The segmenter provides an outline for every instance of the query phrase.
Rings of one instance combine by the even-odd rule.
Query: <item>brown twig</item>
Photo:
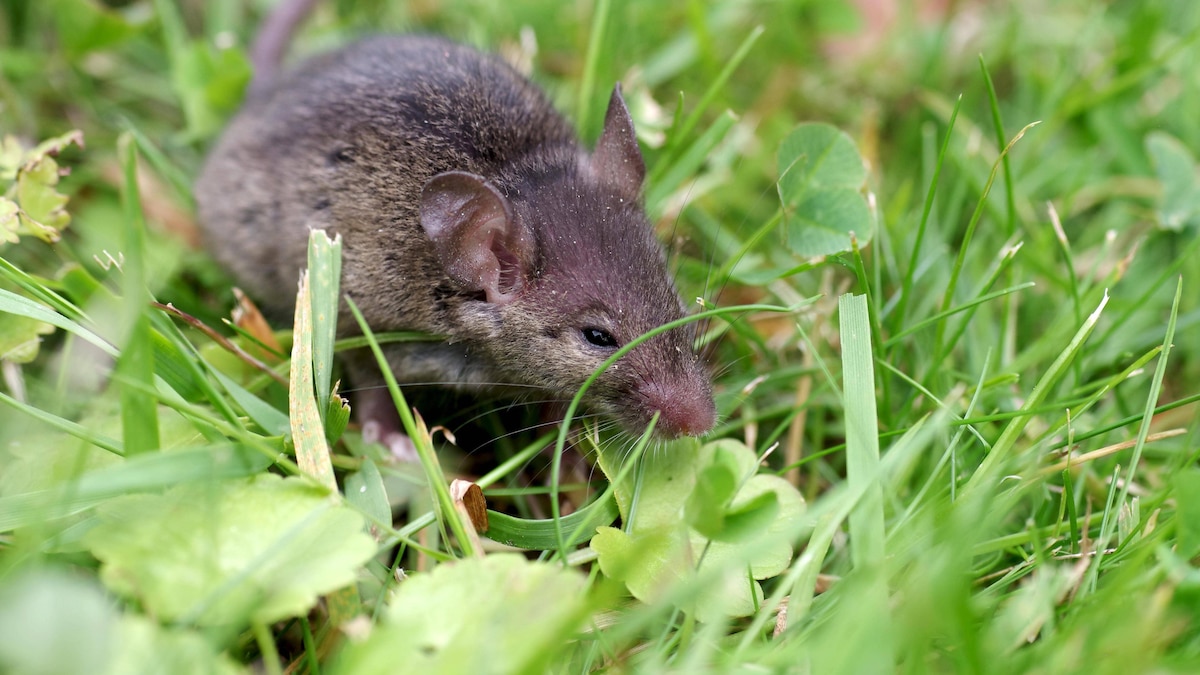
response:
[[[288,383],[287,379],[273,370],[270,366],[253,356],[213,329],[195,317],[176,308],[170,303],[165,304],[154,302],[153,306],[174,316],[190,326],[200,331],[222,347],[252,367],[261,370],[280,384],[286,387]]]
[[[1047,475],[1057,473],[1069,468],[1134,447],[1138,442],[1134,440],[1129,440],[1080,455],[1069,457],[1052,465],[1040,468],[1039,475]],[[1187,430],[1182,428],[1178,428],[1150,434],[1145,438],[1145,444],[1184,434]]]

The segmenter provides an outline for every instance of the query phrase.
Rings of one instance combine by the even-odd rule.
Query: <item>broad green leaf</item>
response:
[[[807,258],[834,254],[851,249],[851,232],[860,244],[869,241],[872,235],[874,217],[863,193],[867,175],[864,163],[850,137],[831,125],[820,123],[805,123],[796,128],[781,144],[777,158],[779,195],[784,213],[785,244],[792,253]]]
[[[603,573],[609,578],[623,581],[633,595],[644,602],[652,602],[670,587],[664,581],[684,579],[692,572],[694,562],[682,529],[664,526],[637,528],[630,534],[613,527],[601,527],[591,542],[591,546],[598,554],[598,559]]]
[[[237,675],[251,672],[222,653],[218,653],[200,633],[183,629],[163,627],[155,621],[136,614],[126,614],[121,617],[116,626],[113,654],[107,670],[103,671],[106,675],[156,675],[167,673],[174,675]]]
[[[208,102],[205,90],[207,79],[212,74],[210,53],[206,46],[200,43],[194,42],[176,52],[172,64],[172,80],[187,122],[188,136],[194,138],[206,136],[220,127],[220,117],[212,109]]]
[[[181,629],[164,628],[155,621],[133,613],[119,614],[101,586],[92,578],[51,567],[16,574],[0,587],[0,672],[29,674],[92,673],[107,675],[158,675],[164,673],[187,675],[233,675],[247,671],[216,650],[198,633]]]
[[[53,332],[54,327],[47,323],[16,315],[0,314],[0,361],[7,361],[17,363],[28,363],[34,360],[38,353],[42,335],[46,335]]]
[[[10,443],[0,451],[0,532],[40,524],[77,513],[112,498],[131,493],[158,490],[189,482],[248,476],[271,466],[272,458],[258,450],[229,443],[207,446],[196,446],[202,440],[192,423],[174,411],[161,406],[157,410],[164,451],[125,460],[113,453],[54,431],[24,433],[19,442]],[[90,435],[103,437],[121,432],[116,398],[99,396],[78,425]]]
[[[136,495],[113,500],[99,508],[100,522],[84,540],[101,563],[101,579],[115,593],[137,601],[160,620],[205,625],[245,626],[247,622],[268,623],[306,613],[321,595],[352,584],[359,567],[375,553],[375,543],[363,531],[363,519],[357,512],[331,501],[328,493],[298,478],[283,479],[273,474],[261,474],[250,479],[180,486],[159,495]]]
[[[719,565],[724,558],[735,560],[743,558],[742,545],[760,538],[772,541],[771,546],[759,553],[752,559],[745,561],[755,579],[766,579],[777,575],[786,569],[792,558],[792,547],[781,535],[789,530],[794,522],[803,515],[805,507],[804,500],[795,487],[779,476],[759,473],[746,482],[731,505],[731,515],[727,514],[727,520],[738,520],[744,517],[746,522],[738,523],[741,527],[761,526],[767,515],[773,514],[774,518],[764,527],[755,531],[740,531],[737,541],[716,542],[707,549],[704,565]],[[692,539],[693,546],[701,543],[705,540],[693,532]]]
[[[103,672],[103,665],[111,662],[115,646],[117,610],[93,578],[50,567],[44,567],[12,575],[0,585],[0,673],[88,673]]]
[[[16,410],[22,413],[28,418],[36,421],[48,427],[85,441],[88,445],[103,449],[116,456],[121,456],[125,454],[121,442],[106,434],[99,433],[88,427],[14,398],[0,391],[0,404]]]
[[[439,565],[430,573],[414,575],[399,586],[381,622],[364,642],[347,644],[331,672],[339,673],[407,672],[452,675],[539,673],[556,664],[585,619],[584,578],[574,570],[555,564],[530,561],[519,555],[497,554],[481,558],[471,558]]]
[[[1182,142],[1165,132],[1156,132],[1149,133],[1145,142],[1147,151],[1152,159],[1157,177],[1162,186],[1163,192],[1159,207],[1159,222],[1164,229],[1177,230],[1200,224],[1200,175],[1194,155]]]
[[[37,418],[31,418],[23,428],[14,424],[22,432],[17,438],[0,449],[0,497],[54,489],[91,472],[122,463],[120,455],[71,436]],[[73,423],[90,435],[112,442],[119,450],[120,444],[113,436],[120,436],[119,407],[114,397],[96,397],[89,408]],[[0,523],[9,520],[13,515],[13,510],[4,501],[0,506]],[[50,413],[41,411],[46,415],[58,418]]]
[[[213,109],[224,116],[236,110],[242,104],[244,91],[252,76],[250,61],[242,50],[230,48],[210,48],[208,55],[211,73],[204,86],[204,94],[207,102]]]

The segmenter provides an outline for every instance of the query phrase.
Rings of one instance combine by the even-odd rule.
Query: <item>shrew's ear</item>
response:
[[[614,88],[606,114],[604,128],[592,156],[592,166],[601,179],[620,192],[636,198],[640,195],[645,173],[645,164],[638,144],[632,119],[621,94],[619,82]]]
[[[433,244],[444,270],[464,291],[484,293],[488,302],[502,305],[511,302],[520,294],[530,269],[532,257],[532,238],[515,217],[510,202],[482,177],[474,174],[456,171],[439,174],[428,181],[421,192],[420,224]]]

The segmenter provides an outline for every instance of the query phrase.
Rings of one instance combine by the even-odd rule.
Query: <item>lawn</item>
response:
[[[1200,293],[1200,5],[1186,0],[945,2],[443,0],[323,2],[294,39],[291,61],[376,32],[438,33],[500,54],[530,74],[591,144],[599,136],[613,83],[621,82],[648,166],[643,198],[713,374],[719,423],[706,437],[665,442],[554,420],[566,408],[442,396],[427,386],[392,391],[421,461],[405,464],[363,438],[353,417],[354,383],[340,389],[336,351],[413,337],[391,334],[336,341],[326,320],[337,313],[340,245],[314,235],[298,316],[262,318],[203,249],[191,188],[207,151],[241,103],[251,72],[246,49],[271,2],[239,0],[0,0],[0,673],[404,672],[1200,673]]]

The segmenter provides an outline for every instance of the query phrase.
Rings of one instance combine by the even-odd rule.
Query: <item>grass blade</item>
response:
[[[1173,346],[1183,285],[1182,275],[1178,280],[1176,289],[1161,351],[1144,408],[1135,444],[1128,465],[1127,473],[1123,481],[1113,481],[1120,484],[1116,504],[1118,509],[1123,508],[1128,498],[1130,487],[1136,477],[1146,440],[1149,435],[1156,404],[1161,394],[1169,356]],[[1108,509],[1105,510],[1106,518],[1096,545],[1097,557],[1088,571],[1087,591],[1095,591],[1105,550],[1117,524],[1117,518],[1107,518]]]
[[[1004,147],[1006,135],[999,106],[999,102],[994,85],[985,61],[981,53],[978,60],[988,95],[988,99],[996,138],[997,147]],[[1007,217],[1005,230],[1006,236],[1011,236],[1015,229],[1016,208],[1010,160],[1007,151],[1001,155],[1000,161],[1003,169],[1007,210]]]
[[[738,119],[731,111],[725,111],[705,132],[702,136],[689,146],[669,168],[664,171],[662,178],[652,183],[645,198],[646,210],[653,217],[661,212],[662,205],[675,189],[697,171],[711,152],[726,136]]]
[[[987,199],[1003,159],[1028,130],[1039,123],[1034,121],[1021,129],[1002,150],[1000,158],[993,165],[962,239],[941,304],[941,309],[945,311],[953,302],[956,289],[975,230],[987,205]],[[940,353],[944,342],[945,324],[940,324],[936,335],[934,353]],[[934,362],[926,381],[940,366],[938,362]]]
[[[0,289],[0,311],[32,319],[53,325],[79,337],[96,347],[106,354],[115,358],[118,354],[118,350],[98,335],[71,319],[49,308],[34,301],[4,289]]]
[[[122,328],[129,336],[116,365],[117,373],[126,380],[139,383],[144,387],[120,386],[122,430],[125,451],[130,455],[156,450],[160,447],[156,398],[143,393],[155,383],[154,341],[150,320],[147,314],[148,297],[145,267],[145,223],[137,180],[138,164],[136,146],[130,134],[123,134],[118,142],[123,172],[122,201],[124,209],[124,250],[122,315]]]
[[[963,497],[995,486],[1002,468],[1012,456],[1014,446],[1030,419],[1027,415],[1011,419],[979,467],[964,486],[962,493]],[[1059,380],[1083,346],[1098,320],[1109,299],[1107,291],[1100,304],[1078,329],[1068,345],[1058,356],[1037,382],[1022,406],[1023,411],[1035,409],[1041,405],[1054,385]]]
[[[862,615],[871,616],[880,628],[886,626],[890,615],[887,599],[886,577],[884,573],[885,543],[882,478],[880,461],[871,330],[868,301],[866,295],[842,295],[839,299],[839,317],[842,348],[843,382],[846,434],[846,463],[848,488],[863,495],[849,515],[848,521],[852,563],[855,576],[866,586],[862,591],[860,601],[869,604],[857,606]],[[882,639],[869,660],[880,667],[879,673],[887,669],[894,663],[886,640]]]
[[[761,26],[756,26],[744,40],[709,87],[701,97],[695,108],[684,120],[681,125],[672,127],[669,140],[662,158],[650,173],[645,184],[655,187],[666,172],[676,164],[681,145],[696,127],[702,116],[732,75],[749,53],[754,44],[762,35],[765,29]]]
[[[599,56],[605,39],[611,4],[611,0],[598,0],[595,6],[585,59],[584,67],[579,87],[576,110],[576,118],[578,127],[583,133],[587,133],[590,128],[590,115],[595,84],[599,63]]]
[[[921,217],[919,221],[908,265],[904,272],[900,299],[894,315],[894,324],[898,326],[903,324],[909,300],[913,292],[913,285],[923,242],[933,207],[942,169],[944,165],[946,152],[954,132],[954,128],[962,102],[961,93],[957,98],[947,124],[945,134],[934,168],[934,172],[927,191]]]
[[[432,446],[430,435],[422,420],[416,417],[409,407],[380,347],[364,317],[353,300],[347,297],[347,303],[376,359],[402,423],[403,428],[415,447],[434,499],[435,514],[440,525],[453,533],[465,556],[473,556],[480,553],[474,548],[473,539],[449,492],[449,485]]]
[[[317,408],[324,422],[329,408],[332,391],[332,378],[334,347],[337,326],[339,287],[341,275],[341,238],[339,234],[332,241],[322,233],[314,231],[310,237],[309,254],[309,271],[311,310],[309,317],[312,323],[312,346],[313,384],[317,402]]]
[[[311,305],[309,275],[307,271],[301,274],[295,312],[294,332],[289,391],[289,414],[293,441],[295,445],[297,462],[302,471],[333,492],[337,492],[337,485],[321,415],[314,393],[312,348],[313,328],[310,317]]]

